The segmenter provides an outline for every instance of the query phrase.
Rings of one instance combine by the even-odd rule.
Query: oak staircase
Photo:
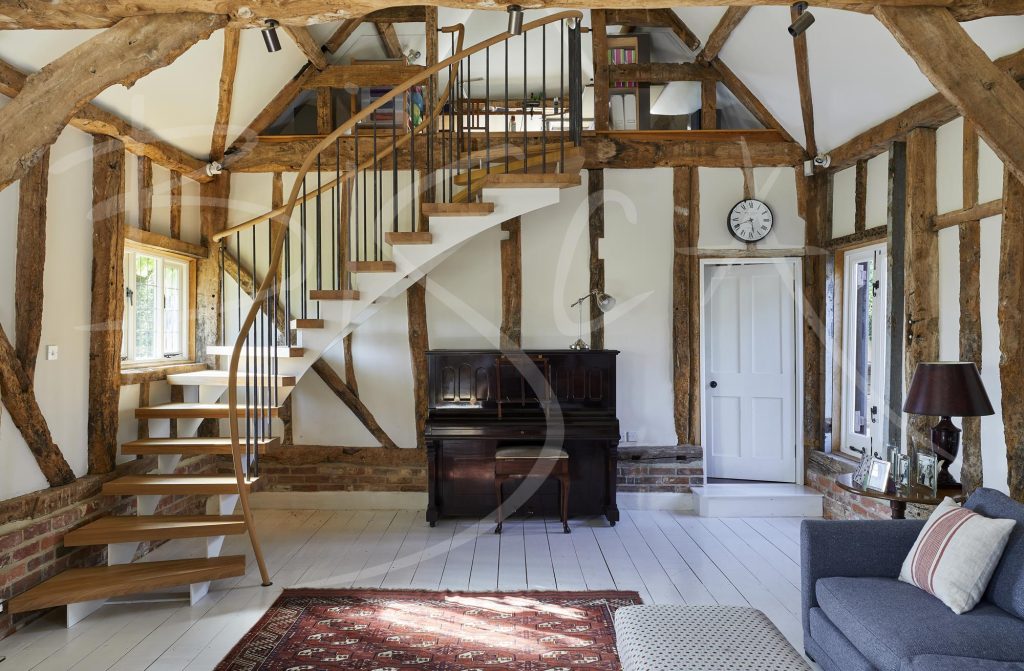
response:
[[[245,555],[220,556],[227,536],[247,534],[262,585],[271,584],[247,499],[259,486],[259,455],[281,443],[274,433],[279,407],[322,354],[473,237],[508,220],[558,203],[561,189],[580,185],[581,148],[580,12],[566,11],[524,24],[522,37],[504,33],[464,49],[462,25],[440,30],[451,37],[453,56],[405,81],[323,138],[306,158],[284,206],[219,233],[210,259],[221,258],[222,342],[206,344],[206,355],[218,357],[219,369],[168,375],[168,383],[185,389],[193,400],[137,408],[138,420],[171,420],[179,437],[152,437],[128,442],[121,446],[122,455],[157,456],[156,473],[118,477],[104,484],[102,494],[135,498],[137,515],[102,517],[67,534],[65,546],[107,545],[107,566],[68,570],[9,601],[14,613],[67,604],[69,627],[111,599],[187,586],[191,604],[206,595],[213,580],[243,576],[250,566]],[[531,35],[559,50],[562,71],[556,112],[547,111],[546,94],[538,104],[511,109],[508,86],[508,43]],[[161,561],[136,560],[140,543],[205,539],[205,556]],[[407,92],[420,94],[429,103],[416,127],[400,126],[394,110],[382,128],[376,112]],[[230,457],[234,473],[227,476],[177,473],[180,459],[204,455]],[[167,496],[208,496],[207,515],[159,515],[160,501]],[[490,84],[471,86],[471,72],[492,72],[491,58],[504,52],[506,63],[503,97]],[[482,87],[490,114],[483,130],[468,128]],[[231,277],[224,259],[231,255],[237,273],[248,272],[253,294],[243,294],[241,277]],[[342,165],[338,148],[341,136],[350,137],[355,156]],[[197,436],[201,423],[213,420],[224,437]],[[510,129],[510,118],[521,118],[520,131]],[[399,169],[400,149],[411,167]],[[540,128],[527,131],[528,120]],[[363,124],[375,122],[366,135]]]

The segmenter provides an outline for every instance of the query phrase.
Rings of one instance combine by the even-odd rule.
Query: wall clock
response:
[[[738,240],[745,243],[753,243],[762,240],[771,232],[774,222],[773,213],[767,204],[762,201],[754,199],[745,199],[736,204],[729,213],[727,224],[730,233]]]

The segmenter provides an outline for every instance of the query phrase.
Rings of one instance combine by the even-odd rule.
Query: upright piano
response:
[[[429,498],[426,519],[432,527],[441,516],[483,517],[495,509],[494,461],[496,448],[508,446],[547,445],[565,450],[569,454],[571,478],[569,516],[604,515],[612,525],[619,519],[616,497],[616,474],[619,425],[616,415],[616,350],[534,350],[503,353],[496,350],[433,350],[428,352],[428,413],[424,431],[428,462]],[[557,482],[547,481],[518,509],[518,513],[554,515],[558,513]],[[519,482],[510,480],[505,489],[505,499]]]

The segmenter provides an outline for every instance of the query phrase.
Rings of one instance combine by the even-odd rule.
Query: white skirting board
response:
[[[337,492],[258,492],[250,496],[251,506],[255,509],[299,510],[418,510],[427,508],[428,498],[426,492],[389,492],[385,491],[351,492],[339,491]]]
[[[823,498],[820,492],[802,485],[775,483],[751,483],[747,484],[710,484],[703,487],[693,487],[695,508],[701,517],[821,517],[823,513]]]
[[[655,492],[618,492],[617,497],[618,508],[632,510],[658,510],[687,511],[694,510],[695,505],[693,495],[689,493]]]

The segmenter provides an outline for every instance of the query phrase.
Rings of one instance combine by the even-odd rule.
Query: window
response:
[[[123,366],[162,363],[190,359],[189,317],[188,313],[190,262],[146,249],[127,247],[124,256],[125,296],[121,358]]]
[[[843,296],[842,315],[843,323],[841,393],[842,410],[840,451],[855,456],[877,453],[885,457],[884,430],[885,406],[884,402],[885,382],[886,306],[886,246],[882,244],[856,249],[845,253],[843,265]]]

